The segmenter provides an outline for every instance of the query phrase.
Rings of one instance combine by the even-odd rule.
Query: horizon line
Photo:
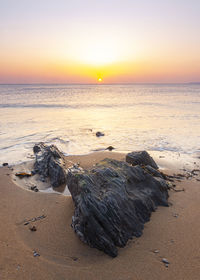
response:
[[[34,82],[36,83],[0,83],[0,85],[124,85],[129,85],[133,84],[138,85],[142,84],[153,85],[157,84],[158,85],[162,85],[169,84],[173,85],[180,84],[200,84],[200,81],[196,81],[198,82],[129,82],[111,83],[102,83],[104,82],[98,83],[64,83],[60,82],[62,83],[51,82],[53,83],[43,83],[45,82],[40,83]]]

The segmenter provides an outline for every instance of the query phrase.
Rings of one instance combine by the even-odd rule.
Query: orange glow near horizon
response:
[[[55,83],[96,83],[97,80],[100,84],[104,79],[104,83],[114,83],[145,82],[177,82],[177,80],[180,82],[191,81],[198,78],[198,73],[200,73],[200,66],[195,67],[194,63],[190,62],[187,63],[187,69],[184,65],[184,61],[181,63],[175,63],[175,61],[165,60],[161,61],[151,60],[147,61],[138,60],[131,62],[119,62],[107,65],[94,66],[92,65],[82,64],[58,60],[59,61],[51,61],[40,59],[39,60],[33,59],[19,59],[19,61],[9,60],[4,60],[2,57],[0,68],[0,76],[3,82],[7,83],[11,82],[18,83]]]
[[[173,15],[174,5],[160,0],[150,4],[146,3],[145,7],[139,2],[128,0],[125,6],[121,0],[113,6],[114,0],[108,1],[102,0],[101,6],[96,9],[96,4],[88,0],[84,1],[66,1],[62,0],[59,6],[52,1],[37,1],[30,0],[31,9],[25,0],[23,5],[17,5],[18,1],[9,6],[9,1],[5,1],[4,5],[0,4],[0,41],[0,83],[106,83],[110,83],[159,82],[184,82],[199,81],[200,73],[200,36],[198,36],[200,26],[199,21],[198,7],[190,0],[181,2],[181,8],[187,13],[190,8],[192,16],[189,21],[182,13]]]

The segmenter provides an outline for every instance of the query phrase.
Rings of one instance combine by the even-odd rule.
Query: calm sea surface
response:
[[[103,149],[111,145],[115,147],[117,151],[128,151],[144,149],[152,151],[169,151],[184,154],[194,155],[200,153],[200,85],[188,84],[168,85],[146,85],[139,85],[0,85],[0,161],[14,164],[29,160],[34,143],[42,141],[55,144],[66,154],[85,154],[99,149]],[[96,131],[105,133],[104,137],[96,138]]]

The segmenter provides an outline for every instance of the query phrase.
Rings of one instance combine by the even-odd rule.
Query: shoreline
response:
[[[198,214],[200,210],[200,184],[196,179],[177,181],[177,189],[186,189],[181,192],[169,191],[170,207],[158,207],[157,211],[152,214],[150,222],[146,223],[141,237],[130,240],[126,246],[119,250],[119,256],[113,259],[101,252],[82,243],[75,234],[70,226],[74,208],[71,197],[62,195],[28,191],[15,185],[11,178],[11,169],[3,166],[0,170],[0,223],[1,227],[0,236],[0,276],[1,280],[20,279],[48,279],[52,280],[71,279],[76,280],[80,279],[97,280],[108,279],[127,280],[134,279],[139,280],[172,279],[181,280],[186,279],[197,280],[200,274],[199,260],[200,252],[200,228],[198,222]],[[71,159],[82,161],[82,165],[89,166],[100,160],[103,155],[95,153],[86,156],[72,157]],[[25,220],[45,215],[45,218],[32,222],[28,225],[24,225]],[[170,263],[168,268],[161,262],[162,258],[166,258]],[[30,231],[29,227],[35,225],[37,232]],[[34,250],[41,256],[33,256]],[[114,152],[106,152],[116,156]],[[170,173],[176,172],[171,168]]]

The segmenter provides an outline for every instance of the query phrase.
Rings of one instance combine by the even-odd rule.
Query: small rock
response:
[[[37,257],[41,255],[35,251],[33,253],[34,258],[35,257]]]
[[[21,269],[20,268],[20,265],[17,265],[17,270]]]
[[[110,146],[105,149],[111,151],[114,149],[116,149],[112,146]]]
[[[40,146],[36,144],[33,148],[33,152],[36,153],[40,152],[41,150]]]
[[[77,261],[79,259],[76,257],[72,257],[73,261]]]
[[[100,137],[105,135],[105,134],[99,131],[97,132],[96,133],[96,137]]]
[[[173,214],[173,217],[178,218],[178,214]]]
[[[154,254],[155,252],[156,254],[159,253],[159,250],[154,250]]]
[[[40,190],[36,187],[38,186],[31,186],[30,189],[35,192],[38,192]]]
[[[8,166],[8,163],[3,163],[2,166]]]
[[[33,232],[36,231],[37,231],[37,230],[36,226],[33,226],[29,228],[31,232],[32,230]]]
[[[167,269],[169,265],[167,264],[165,264],[165,266]]]
[[[28,221],[24,223],[24,225],[28,225],[30,223]]]
[[[171,263],[165,258],[163,258],[162,261],[163,263],[168,265],[169,264]]]

